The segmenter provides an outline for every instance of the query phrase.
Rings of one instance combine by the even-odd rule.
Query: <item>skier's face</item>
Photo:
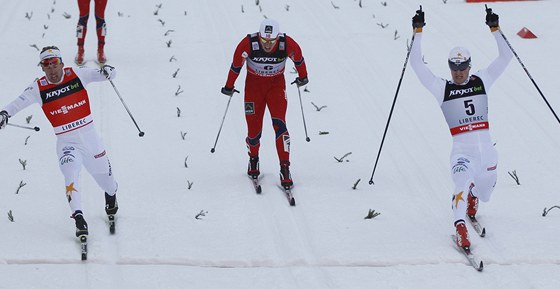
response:
[[[59,58],[52,58],[48,59],[42,60],[40,64],[49,82],[54,83],[58,83],[62,79],[63,71],[63,65],[64,65],[61,59]]]
[[[277,40],[277,38],[267,39],[269,38],[264,38],[259,36],[261,43],[265,52],[270,53],[273,49],[276,44]]]
[[[465,83],[469,75],[470,71],[470,66],[463,70],[450,70],[454,84],[461,84]]]

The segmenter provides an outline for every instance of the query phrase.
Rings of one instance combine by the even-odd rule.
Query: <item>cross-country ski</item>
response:
[[[86,235],[83,235],[79,237],[80,246],[81,250],[81,259],[82,261],[86,261],[87,260],[88,252],[88,246],[87,239],[88,239]]]
[[[472,216],[468,216],[468,218],[472,226],[476,232],[480,237],[485,237],[486,233],[486,231],[485,227],[483,227],[474,215],[470,215]]]
[[[453,234],[451,237],[453,243],[456,249],[464,255],[467,259],[470,265],[476,270],[480,272],[483,271],[483,266],[484,268],[483,262],[480,258],[471,252],[470,248],[468,247],[462,247],[458,246],[457,241],[457,237]]]

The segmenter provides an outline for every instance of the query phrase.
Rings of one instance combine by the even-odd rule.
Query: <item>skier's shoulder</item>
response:
[[[41,83],[45,83],[46,86],[47,82],[46,79],[44,76],[40,78],[35,78],[24,90],[22,94],[25,95],[29,95],[38,94],[39,92],[39,84]]]
[[[77,76],[80,80],[90,80],[99,78],[97,76],[101,74],[99,67],[94,68],[86,66],[79,66],[77,67],[66,67],[65,70],[65,76],[70,76],[73,74]]]
[[[65,67],[65,74],[67,70],[77,74],[84,73],[94,72],[99,70],[98,68],[94,68],[83,65],[82,66],[72,67]]]

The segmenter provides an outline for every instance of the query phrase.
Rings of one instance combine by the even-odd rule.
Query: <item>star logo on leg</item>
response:
[[[458,194],[454,195],[453,199],[455,202],[455,206],[457,209],[458,203],[461,199],[464,203],[466,201],[464,200],[462,194],[463,196],[463,191],[459,192]]]
[[[73,182],[67,186],[66,187],[66,194],[69,202],[70,200],[71,202],[71,198],[72,192],[76,192],[78,191],[74,188],[74,184]]]

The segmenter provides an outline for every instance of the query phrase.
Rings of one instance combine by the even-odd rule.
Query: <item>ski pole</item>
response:
[[[302,114],[303,123],[304,125],[304,129],[306,137],[306,141],[309,142],[310,142],[310,137],[309,139],[306,126],[305,115],[304,117],[304,112],[303,108],[301,95],[300,88],[301,87],[297,86],[298,94],[299,96],[300,106]],[[292,84],[296,82],[294,80],[294,82]]]
[[[112,85],[116,93],[123,105],[136,127],[139,132],[139,137],[143,137],[144,135],[144,133],[139,127],[133,116],[125,103],[118,90],[112,81],[112,80],[109,79],[110,84]]]
[[[233,94],[229,97],[227,104],[223,117],[221,123],[219,130],[217,134],[215,142],[213,148],[211,148],[211,153],[214,153],[220,135],[227,113]],[[239,93],[239,91],[235,89],[234,90],[234,94],[235,92]]]
[[[7,125],[16,127],[26,129],[38,131],[40,131],[40,128],[36,126],[35,127],[25,126],[9,123]]]
[[[414,41],[415,37],[415,33],[413,33],[411,41],[410,47],[407,52],[401,75],[399,80],[394,98],[390,111],[388,118],[383,135],[379,150],[377,156],[371,177],[368,184],[372,185],[374,184],[373,179],[378,162],[384,142],[391,118],[396,102],[397,98],[407,65],[409,57]]]
[[[504,34],[501,30],[502,29],[498,29],[498,30],[505,41],[514,55],[517,59],[523,69],[535,87],[554,116],[560,125],[560,120],[559,118],[546,98],[535,81],[530,74],[528,70],[523,63],[518,55],[509,42]]]

